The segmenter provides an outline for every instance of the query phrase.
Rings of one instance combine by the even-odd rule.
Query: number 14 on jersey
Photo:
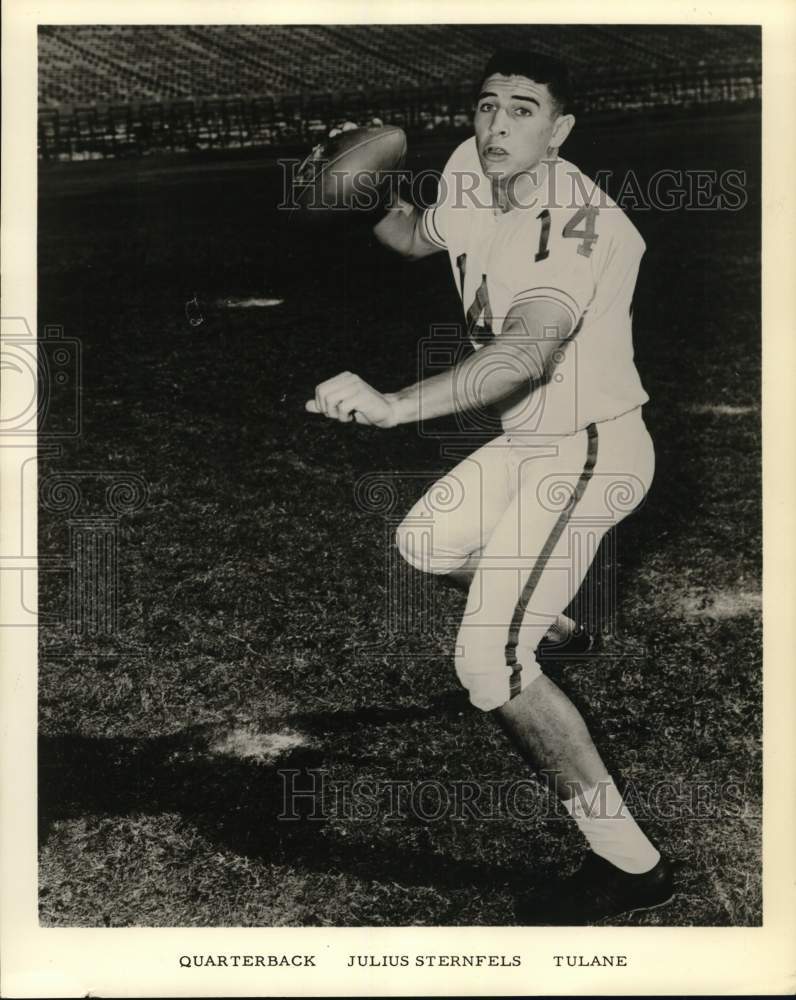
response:
[[[587,206],[579,209],[563,227],[562,234],[563,238],[573,238],[581,240],[577,248],[577,253],[587,258],[591,256],[593,246],[599,237],[596,231],[596,220],[600,210],[593,206]],[[539,244],[534,260],[538,262],[546,259],[549,255],[548,247],[551,225],[551,217],[548,209],[544,209],[537,217],[541,224]],[[584,227],[579,228],[582,222]]]

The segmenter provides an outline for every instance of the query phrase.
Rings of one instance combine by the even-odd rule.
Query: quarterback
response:
[[[563,614],[580,587],[603,535],[642,501],[654,474],[654,450],[641,413],[648,398],[635,367],[632,340],[632,297],[645,242],[624,213],[559,152],[574,125],[568,72],[558,59],[523,51],[496,52],[484,71],[474,113],[474,135],[453,151],[442,175],[436,205],[422,211],[396,197],[374,231],[379,241],[411,260],[447,251],[473,351],[451,367],[395,392],[383,392],[349,371],[320,382],[306,409],[332,419],[383,428],[488,407],[500,414],[503,433],[476,450],[441,480],[456,502],[442,508],[431,489],[410,511],[396,534],[401,555],[420,572],[445,575],[469,591],[456,646],[455,670],[473,705],[494,715],[540,779],[552,787],[584,835],[589,849],[580,870],[545,893],[517,898],[517,917],[522,923],[578,925],[667,902],[673,891],[672,867],[632,818],[576,707],[539,666],[545,652],[576,635],[574,623]]]

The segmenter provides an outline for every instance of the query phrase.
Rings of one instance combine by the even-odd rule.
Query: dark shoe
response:
[[[661,906],[672,898],[674,889],[672,866],[663,856],[651,871],[639,875],[627,874],[590,851],[578,871],[516,901],[515,910],[519,924],[527,926],[582,926],[622,914]]]
[[[599,650],[599,640],[597,634],[588,632],[582,629],[576,629],[567,639],[557,642],[546,637],[541,640],[537,648],[536,654],[539,661],[547,661],[571,657],[594,655]]]

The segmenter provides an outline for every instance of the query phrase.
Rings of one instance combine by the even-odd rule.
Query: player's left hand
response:
[[[308,412],[323,414],[327,417],[344,423],[354,421],[360,424],[388,428],[398,424],[396,398],[392,395],[379,392],[357,375],[349,372],[344,372],[319,384],[316,388],[314,399],[307,401],[305,407]]]

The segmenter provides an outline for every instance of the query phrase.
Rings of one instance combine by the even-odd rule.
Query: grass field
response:
[[[582,845],[570,821],[541,818],[546,802],[529,792],[527,820],[497,812],[492,818],[353,817],[336,804],[322,820],[279,821],[286,768],[340,789],[352,781],[509,783],[524,772],[490,718],[470,708],[454,676],[451,653],[463,597],[441,585],[420,584],[408,567],[395,570],[431,607],[401,628],[391,618],[390,519],[355,502],[360,478],[382,471],[397,490],[396,518],[444,468],[439,446],[454,439],[452,421],[439,421],[435,436],[335,425],[303,413],[303,403],[318,381],[348,367],[389,391],[415,379],[418,342],[432,323],[458,322],[460,310],[444,255],[404,265],[357,228],[322,239],[304,236],[274,210],[280,182],[277,167],[247,158],[67,164],[40,169],[40,325],[58,324],[83,347],[82,434],[40,460],[40,475],[81,472],[82,514],[101,513],[101,474],[135,473],[147,483],[146,503],[118,520],[118,631],[111,635],[73,635],[68,624],[67,573],[41,573],[40,604],[54,619],[40,638],[40,915],[47,926],[290,925],[499,925],[513,922],[511,887],[540,884],[552,871],[576,865]],[[760,540],[759,118],[752,112],[723,117],[652,120],[633,117],[607,128],[578,126],[566,154],[587,172],[633,169],[642,180],[660,168],[745,169],[749,202],[741,212],[630,212],[648,245],[635,303],[637,363],[652,401],[645,412],[657,451],[656,481],[645,507],[618,530],[619,630],[596,661],[555,666],[553,675],[582,708],[602,749],[655,838],[680,864],[677,897],[666,907],[616,923],[671,925],[753,925],[760,922],[761,703]],[[40,556],[64,556],[69,548],[69,516],[42,506]],[[438,139],[414,148],[409,166],[443,166],[448,144]],[[268,308],[226,308],[223,300],[255,296],[284,300]]]

